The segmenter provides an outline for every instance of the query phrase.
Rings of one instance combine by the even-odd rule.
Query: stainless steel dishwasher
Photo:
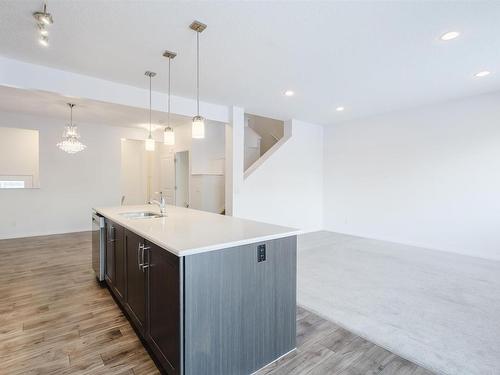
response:
[[[96,277],[99,281],[104,281],[105,265],[105,246],[106,242],[105,223],[104,217],[93,211],[92,216],[92,266],[94,270]]]

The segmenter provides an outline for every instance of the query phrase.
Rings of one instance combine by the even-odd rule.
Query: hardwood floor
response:
[[[125,317],[117,306],[106,288],[99,288],[91,269],[91,232],[78,233],[7,240],[0,240],[0,374],[14,375],[19,374],[158,374],[158,371]],[[422,375],[431,373],[299,307],[297,319],[298,349],[278,361],[259,371],[258,375],[271,374],[301,374],[305,375],[326,374],[375,374]]]
[[[106,288],[99,288],[91,269],[91,232],[0,241],[0,374],[158,374],[157,369],[121,311],[116,305]]]
[[[432,373],[332,323],[298,306],[297,317],[297,350],[264,368],[259,371],[254,375],[324,375],[328,374],[349,375],[432,375]]]

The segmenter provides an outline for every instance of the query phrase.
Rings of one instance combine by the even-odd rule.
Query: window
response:
[[[4,181],[0,180],[0,189],[19,188],[25,188],[25,183],[26,182],[17,180],[11,181]]]
[[[37,130],[0,127],[0,189],[24,189],[39,188],[39,134]]]

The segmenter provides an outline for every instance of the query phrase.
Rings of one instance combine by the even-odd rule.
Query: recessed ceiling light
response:
[[[342,106],[340,106],[336,108],[336,111],[340,112],[344,111],[345,108]]]
[[[452,40],[456,38],[460,35],[460,32],[456,31],[451,31],[443,34],[440,38],[441,40],[446,41]]]
[[[484,77],[490,75],[491,73],[490,71],[484,70],[486,71],[481,71],[475,74],[474,76],[477,77]]]
[[[294,94],[294,91],[290,90],[286,90],[284,93],[284,95],[289,97],[294,96],[295,92]]]

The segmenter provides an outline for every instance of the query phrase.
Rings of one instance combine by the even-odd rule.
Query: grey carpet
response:
[[[434,372],[443,374],[500,375],[500,262],[487,260],[392,243],[327,232],[316,232],[299,236],[298,273],[298,303],[379,345]]]

